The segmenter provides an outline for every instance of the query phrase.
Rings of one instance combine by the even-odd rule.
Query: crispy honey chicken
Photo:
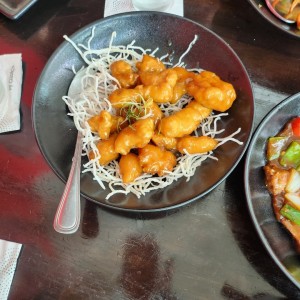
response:
[[[158,73],[150,74],[149,78],[154,77],[160,79],[153,80],[152,84],[148,84],[138,85],[135,89],[146,99],[150,98],[154,101],[158,103],[166,103],[172,101],[173,97],[174,90],[177,80],[177,73],[172,69],[168,69]],[[152,83],[149,79],[147,83]]]
[[[192,81],[187,84],[187,91],[190,95],[194,97],[197,102],[208,108],[218,111],[223,112],[229,109],[236,98],[236,94],[234,89],[231,84],[221,80],[214,72],[204,71],[199,74],[194,76]]]
[[[149,55],[143,55],[142,60],[132,65],[123,60],[116,61],[110,65],[111,75],[118,80],[120,87],[111,93],[108,98],[112,105],[115,115],[104,111],[88,120],[91,130],[98,133],[101,140],[97,145],[100,155],[99,164],[104,165],[121,156],[119,163],[120,173],[123,183],[132,183],[137,178],[144,173],[161,176],[172,171],[177,162],[175,154],[188,154],[205,153],[211,151],[217,146],[217,140],[207,136],[196,137],[191,135],[199,126],[201,122],[211,114],[212,110],[225,111],[231,106],[236,97],[234,89],[232,85],[221,80],[216,74],[206,71],[196,74],[181,67],[167,68],[161,60]],[[190,102],[179,110],[170,115],[165,116],[163,112],[168,104],[174,104],[186,94],[194,100],[183,99]],[[89,153],[90,160],[95,157],[94,153]]]
[[[119,157],[119,153],[115,151],[115,141],[117,136],[116,132],[115,134],[112,134],[108,139],[104,140],[100,140],[97,144],[97,148],[99,152],[100,156],[99,161],[100,165],[106,165],[110,162],[118,158]],[[95,155],[93,151],[92,150],[89,154],[89,158],[90,160],[95,158]]]
[[[149,55],[143,55],[143,57],[141,61],[136,63],[136,66],[139,71],[139,73],[148,72],[160,72],[166,69],[165,65],[159,59]]]
[[[130,88],[136,86],[137,82],[138,82],[139,76],[136,72],[134,72],[130,64],[126,62],[123,60],[118,60],[120,61],[116,61],[111,64],[110,68],[112,75],[113,76],[118,80],[122,88]]]
[[[125,155],[122,155],[119,163],[120,171],[123,183],[130,183],[132,182],[138,177],[142,174],[142,169],[138,156],[133,153],[129,153]]]
[[[210,137],[206,136],[202,136],[198,137],[194,136],[186,136],[179,139],[178,140],[177,145],[177,149],[180,153],[184,154],[186,150],[189,154],[196,154],[205,153],[211,151],[216,147],[218,142],[214,139]]]
[[[191,134],[199,126],[200,122],[210,114],[212,110],[192,101],[186,107],[170,116],[163,118],[160,122],[160,131],[164,136],[176,138]]]
[[[177,139],[172,137],[167,137],[159,133],[154,133],[154,135],[152,137],[152,142],[157,146],[163,149],[170,150],[176,150],[177,143]]]
[[[124,120],[125,119],[121,116],[115,116],[111,114],[108,111],[104,110],[99,113],[99,115],[94,116],[88,120],[88,123],[90,127],[92,132],[97,132],[99,136],[101,139],[105,139],[109,138],[110,134],[115,132],[120,128],[121,124]]]
[[[149,144],[146,145],[146,146],[140,149],[139,150],[139,158],[142,168],[145,173],[156,174],[160,176],[164,175],[166,171],[172,171],[174,167],[176,164],[176,158],[174,154],[172,152],[164,150],[156,146]]]
[[[137,148],[141,148],[149,143],[154,133],[154,120],[151,118],[147,118],[145,119],[141,119],[133,124],[128,126],[122,130],[120,132],[117,137],[115,141],[115,151],[120,154],[125,155],[129,153],[131,149]]]

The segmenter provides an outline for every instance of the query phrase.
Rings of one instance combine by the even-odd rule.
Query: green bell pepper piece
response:
[[[288,219],[294,223],[298,225],[300,225],[300,211],[294,208],[288,204],[285,204],[281,209],[280,211],[281,215]]]
[[[282,166],[287,167],[291,167],[297,169],[300,165],[300,144],[296,141],[292,141],[282,156],[280,157],[279,162]]]

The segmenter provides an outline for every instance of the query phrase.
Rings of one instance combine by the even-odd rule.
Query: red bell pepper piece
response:
[[[300,138],[300,117],[296,117],[298,118],[293,119],[291,123],[293,133],[295,136],[299,136]]]

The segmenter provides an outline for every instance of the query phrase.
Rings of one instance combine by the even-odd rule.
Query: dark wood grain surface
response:
[[[71,235],[62,235],[55,232],[52,226],[53,218],[65,185],[56,176],[45,161],[38,148],[32,127],[31,112],[33,91],[38,78],[49,57],[63,40],[62,34],[70,35],[83,26],[103,17],[104,0],[39,0],[20,20],[12,21],[0,15],[0,53],[22,53],[24,68],[23,90],[21,103],[22,127],[20,132],[0,134],[0,238],[18,242],[23,244],[11,289],[9,299],[223,299],[300,299],[300,292],[286,277],[267,253],[256,232],[248,211],[243,186],[244,159],[221,185],[207,196],[192,204],[175,211],[152,215],[133,215],[107,210],[82,198],[82,220],[78,233]],[[274,105],[289,96],[300,91],[300,39],[292,37],[267,23],[246,0],[184,0],[184,15],[212,30],[226,41],[240,57],[252,80],[256,106],[255,127]]]

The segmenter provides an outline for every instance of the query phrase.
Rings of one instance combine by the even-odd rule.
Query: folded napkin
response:
[[[20,100],[21,96],[22,76],[22,59],[21,54],[8,54],[6,55],[0,55],[0,133],[19,130],[21,126],[20,123]]]
[[[105,17],[116,14],[126,12],[135,11],[131,0],[106,0],[105,5],[104,13],[104,17]],[[183,0],[174,0],[172,5],[170,7],[166,12],[174,14],[181,16],[183,16]]]
[[[16,268],[17,262],[22,245],[17,243],[12,242],[3,240],[0,240],[0,298],[1,300],[5,300],[7,299],[14,274]]]

